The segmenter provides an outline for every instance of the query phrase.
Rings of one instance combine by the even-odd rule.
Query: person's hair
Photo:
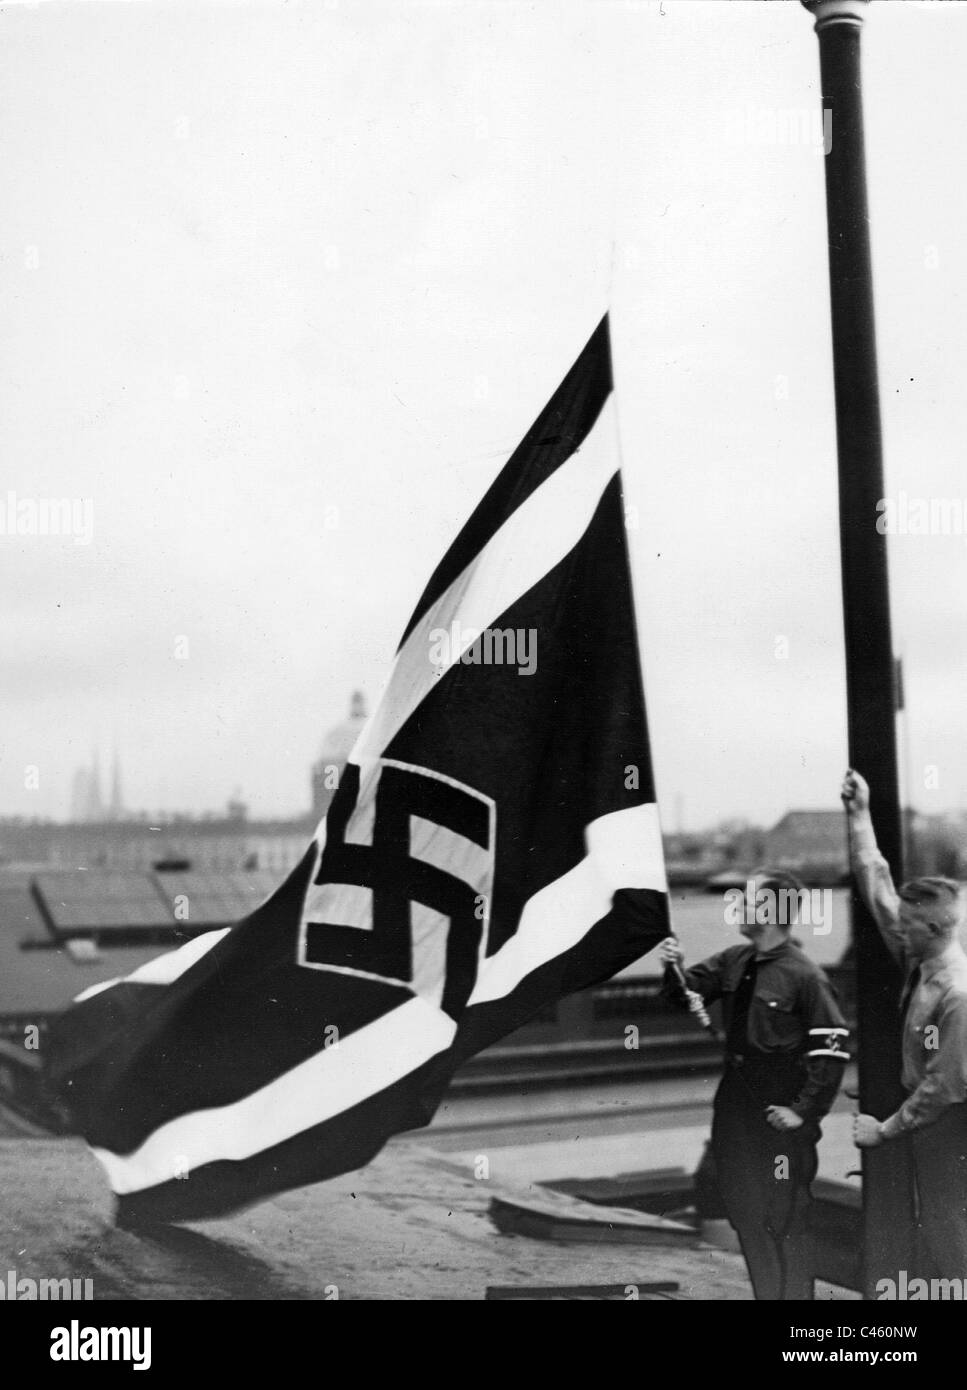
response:
[[[805,884],[794,874],[786,870],[767,867],[760,867],[752,871],[750,876],[755,880],[763,879],[759,887],[779,891],[783,889],[791,890],[799,893],[804,891]]]
[[[799,921],[801,895],[805,890],[804,883],[794,874],[785,870],[766,866],[755,869],[750,876],[757,884],[757,890],[770,890],[776,894],[778,910],[776,925],[788,929]]]
[[[898,894],[900,900],[926,912],[935,909],[938,924],[950,931],[956,928],[961,918],[963,909],[962,885],[955,880],[938,876],[920,876],[903,882]]]

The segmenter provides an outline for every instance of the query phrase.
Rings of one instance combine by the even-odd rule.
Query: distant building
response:
[[[116,749],[113,760],[111,796],[108,811],[108,815],[111,820],[117,821],[123,819],[125,815],[122,790],[120,762]]]
[[[907,810],[905,824],[907,839],[904,860],[904,871],[907,876],[922,875],[939,875],[961,878],[967,877],[967,823],[962,813],[928,816]]]
[[[318,758],[312,767],[311,780],[313,814],[319,819],[324,815],[338,785],[338,780],[368,716],[362,691],[356,690],[352,694],[348,719],[330,729],[324,738]]]
[[[849,867],[846,818],[843,810],[825,811],[788,811],[765,837],[763,860],[771,867],[788,869],[811,881],[831,884],[848,878]]]
[[[77,768],[73,778],[70,810],[71,820],[80,823],[91,823],[103,820],[103,805],[101,796],[99,763],[96,752],[89,766]]]
[[[267,869],[283,874],[302,859],[317,821],[313,815],[275,820],[250,820],[245,817],[242,803],[233,803],[230,815],[197,817],[173,816],[79,823],[0,821],[0,865],[47,865],[54,868],[96,868],[145,871],[174,862],[187,861],[194,870],[220,871]]]
[[[89,765],[80,767],[75,771],[72,783],[70,807],[70,821],[81,824],[92,824],[123,819],[125,815],[122,790],[120,761],[116,750],[113,759],[110,798],[106,805],[102,796],[99,756],[95,750]]]

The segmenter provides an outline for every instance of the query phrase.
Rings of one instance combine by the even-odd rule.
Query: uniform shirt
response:
[[[857,816],[853,822],[853,867],[858,886],[891,954],[906,975],[905,993],[913,985],[905,1012],[902,1035],[902,1084],[909,1094],[900,1109],[884,1123],[884,1136],[891,1138],[904,1131],[922,1127],[936,1121],[947,1107],[967,1101],[967,956],[959,942],[953,940],[940,956],[919,963],[909,957],[899,922],[900,901],[894,887],[889,867],[877,848],[871,820],[868,816]],[[919,980],[913,978],[919,964]]]
[[[707,1004],[721,999],[728,1051],[735,1055],[742,1039],[741,1054],[752,1058],[801,1058],[805,1077],[799,1094],[790,1107],[804,1120],[817,1121],[825,1115],[835,1098],[849,1054],[846,1048],[848,1031],[834,994],[824,972],[788,939],[769,951],[758,955],[753,943],[743,943],[727,949],[683,972],[689,988],[699,993]],[[746,1000],[740,987],[754,961],[754,982]],[[665,992],[675,995],[674,976],[666,976]],[[740,1015],[747,1007],[746,1019],[743,1029]]]

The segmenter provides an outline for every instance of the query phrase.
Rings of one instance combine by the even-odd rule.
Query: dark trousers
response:
[[[950,1106],[936,1122],[911,1134],[920,1230],[928,1255],[940,1278],[967,1280],[967,1103]]]
[[[767,1104],[789,1105],[799,1092],[803,1074],[797,1062],[770,1061],[729,1063],[715,1097],[712,1132],[712,1146],[719,1188],[729,1221],[738,1234],[756,1300],[809,1300],[813,1299],[814,1262],[810,1223],[810,1185],[816,1174],[819,1125],[807,1122],[794,1131],[780,1132],[768,1125],[764,1114]]]

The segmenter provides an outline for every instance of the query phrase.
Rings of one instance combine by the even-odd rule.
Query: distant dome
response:
[[[319,753],[318,765],[341,765],[345,764],[368,717],[364,694],[357,689],[352,694],[348,719],[332,727],[324,737]]]

